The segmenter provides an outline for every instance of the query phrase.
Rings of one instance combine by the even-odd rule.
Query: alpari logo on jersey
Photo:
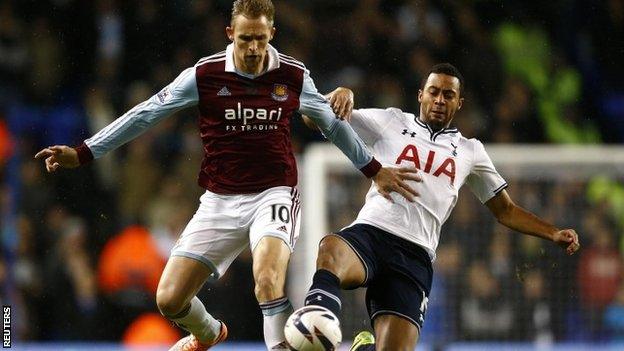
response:
[[[418,148],[414,145],[408,144],[396,160],[396,164],[400,164],[404,161],[411,162],[416,168],[434,176],[439,177],[442,175],[449,177],[452,186],[454,183],[456,166],[453,158],[446,158],[436,170],[431,173],[436,153],[432,149],[428,153],[424,169],[421,166],[420,157],[418,152]]]
[[[255,119],[262,121],[279,121],[281,117],[282,108],[274,109],[269,110],[260,108],[256,109],[250,108],[243,108],[241,102],[238,102],[236,109],[225,109],[225,120],[243,120],[243,125],[247,125],[248,121]]]
[[[288,98],[288,90],[286,85],[280,84],[274,84],[274,87],[272,92],[271,95],[274,100],[282,102],[287,100]]]

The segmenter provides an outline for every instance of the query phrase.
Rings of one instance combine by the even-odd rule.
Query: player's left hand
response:
[[[334,112],[339,118],[348,122],[350,121],[352,112],[354,105],[354,95],[353,91],[347,88],[342,87],[338,87],[338,88],[326,95],[325,96],[328,100]]]
[[[577,233],[572,229],[566,229],[555,232],[553,236],[553,241],[561,247],[565,249],[567,254],[571,255],[580,249],[580,245]]]

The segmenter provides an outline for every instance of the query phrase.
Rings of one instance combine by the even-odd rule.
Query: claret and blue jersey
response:
[[[200,59],[196,65],[185,70],[170,84],[148,100],[136,106],[85,142],[78,150],[81,161],[86,159],[97,158],[131,140],[159,121],[181,109],[196,105],[199,111],[198,125],[204,148],[204,156],[198,182],[204,188],[218,194],[240,194],[257,193],[276,186],[295,186],[297,182],[297,169],[290,139],[290,122],[297,111],[312,118],[326,136],[367,176],[373,176],[380,166],[361,140],[347,123],[337,118],[326,100],[317,90],[309,72],[301,62],[280,53],[270,45],[267,52],[268,64],[264,72],[255,76],[237,71],[234,64],[233,45],[229,45],[225,51]]]

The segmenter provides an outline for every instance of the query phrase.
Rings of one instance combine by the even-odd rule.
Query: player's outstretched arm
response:
[[[339,87],[329,93],[324,95],[329,102],[332,109],[339,118],[350,122],[354,105],[354,96],[353,91],[348,88],[343,87]],[[310,117],[304,114],[302,117],[304,123],[309,129],[316,130],[319,128]]]
[[[518,206],[512,201],[507,192],[504,190],[485,203],[500,223],[511,229],[530,235],[553,241],[561,247],[565,249],[567,254],[571,255],[578,251],[580,247],[578,236],[574,229],[565,229],[561,230],[532,213]]]
[[[194,67],[190,67],[182,72],[175,80],[155,95],[131,109],[77,147],[73,148],[63,145],[52,146],[42,150],[34,156],[38,159],[45,159],[46,168],[48,172],[54,172],[59,168],[74,168],[98,158],[137,137],[151,127],[180,109],[194,105],[198,102],[198,95],[196,85]]]
[[[75,148],[63,145],[56,145],[45,148],[38,152],[35,156],[36,159],[44,159],[46,170],[50,173],[55,172],[59,168],[77,168],[80,164],[78,154]]]

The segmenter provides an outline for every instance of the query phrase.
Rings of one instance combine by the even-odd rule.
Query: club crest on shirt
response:
[[[288,90],[286,85],[282,84],[274,84],[273,90],[271,94],[271,95],[274,100],[282,102],[282,101],[286,101],[288,98]]]

